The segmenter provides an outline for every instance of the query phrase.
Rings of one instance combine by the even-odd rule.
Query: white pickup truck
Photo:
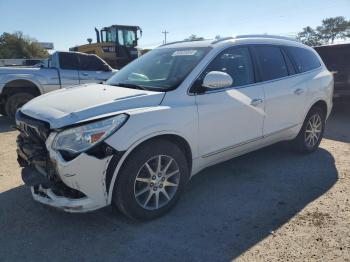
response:
[[[51,91],[70,86],[78,85],[86,83],[100,83],[111,77],[117,70],[112,69],[107,63],[95,55],[76,52],[55,52],[51,57],[42,64],[32,67],[0,67],[0,114],[6,115],[13,119],[17,109],[33,98],[40,95]]]

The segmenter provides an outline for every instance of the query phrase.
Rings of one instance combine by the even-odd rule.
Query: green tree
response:
[[[350,21],[348,21],[342,16],[337,16],[339,17],[329,18],[322,20],[322,25],[316,28],[317,31],[319,35],[321,35],[322,39],[328,42],[334,43],[334,40],[338,38],[344,39],[350,35]]]
[[[4,32],[0,37],[0,58],[6,59],[17,58],[25,59],[36,58],[45,58],[49,55],[47,51],[39,45],[39,44],[36,40],[26,36],[24,36],[22,32],[16,32],[12,34]]]
[[[303,43],[310,46],[314,46],[321,45],[322,43],[321,35],[318,34],[314,29],[309,26],[303,28],[303,31],[299,33],[298,32],[297,39],[299,40]]]
[[[200,40],[204,40],[204,38],[202,37],[198,37],[197,35],[193,34],[191,35],[187,38],[183,40],[187,41],[191,41]]]

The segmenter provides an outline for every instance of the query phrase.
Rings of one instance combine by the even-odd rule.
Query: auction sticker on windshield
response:
[[[175,51],[172,55],[173,56],[191,56],[196,54],[197,50],[177,50],[179,51]]]

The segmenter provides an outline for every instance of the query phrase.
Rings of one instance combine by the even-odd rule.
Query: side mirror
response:
[[[212,89],[223,88],[232,86],[233,82],[233,81],[232,77],[228,74],[224,72],[218,71],[211,71],[204,77],[202,86],[208,89]]]

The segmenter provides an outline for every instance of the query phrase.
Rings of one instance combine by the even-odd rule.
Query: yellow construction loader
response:
[[[95,54],[107,62],[110,66],[114,68],[119,69],[138,57],[139,53],[137,47],[138,43],[138,39],[142,36],[142,31],[139,26],[117,25],[112,25],[112,26],[101,28],[103,29],[99,30],[95,27],[96,37],[96,43],[92,43],[92,38],[87,39],[89,43],[84,45],[77,46],[70,48],[70,51],[76,51],[91,54]]]

